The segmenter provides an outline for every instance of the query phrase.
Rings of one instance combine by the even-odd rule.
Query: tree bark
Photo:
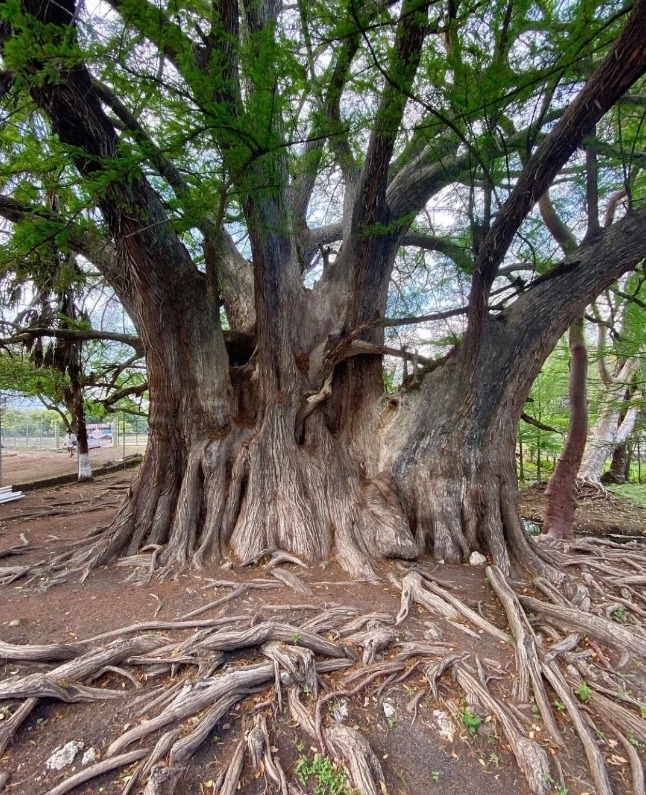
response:
[[[610,468],[602,478],[602,482],[606,483],[621,484],[628,482],[631,457],[631,450],[630,445],[625,442],[619,444],[613,452]]]
[[[219,319],[221,259],[227,256],[226,246],[211,245],[206,252],[206,274],[198,272],[152,185],[123,158],[119,138],[87,69],[78,61],[51,80],[46,69],[29,85],[32,98],[47,114],[83,179],[90,185],[115,244],[119,271],[110,273],[139,330],[146,357],[151,405],[149,445],[138,476],[114,523],[85,554],[85,563],[96,565],[121,552],[163,544],[162,563],[179,566],[230,551],[246,562],[278,547],[315,561],[335,553],[354,576],[373,577],[370,558],[392,556],[410,558],[425,547],[446,561],[466,559],[472,549],[485,550],[505,572],[513,560],[540,568],[540,558],[521,529],[516,503],[515,428],[532,381],[558,338],[591,299],[646,253],[646,211],[640,211],[570,258],[561,269],[538,281],[510,309],[493,317],[485,309],[488,284],[530,205],[575,148],[590,122],[643,71],[643,36],[632,20],[622,41],[621,75],[612,55],[552,141],[532,163],[530,196],[501,215],[505,233],[480,258],[468,342],[477,341],[477,357],[472,346],[463,344],[441,365],[421,376],[419,386],[403,397],[397,418],[381,429],[382,358],[364,346],[380,345],[391,267],[411,219],[394,214],[388,203],[388,169],[428,29],[426,0],[406,0],[397,23],[392,59],[354,200],[348,206],[342,251],[313,291],[304,289],[297,236],[292,224],[286,146],[266,95],[278,90],[269,63],[262,87],[246,86],[245,100],[262,114],[257,127],[267,133],[267,151],[237,152],[231,169],[251,238],[255,317],[246,306],[227,310],[249,331],[255,322],[256,347],[250,360],[230,368]],[[202,45],[190,43],[180,57],[172,52],[174,36],[184,44],[183,33],[169,20],[164,52],[206,105],[215,101],[241,126],[234,47],[223,46],[217,54],[223,82],[206,80],[193,58]],[[258,1],[245,7],[250,49],[271,36],[278,4]],[[23,8],[50,26],[60,26],[62,39],[75,21],[73,0],[50,4],[23,0]],[[225,1],[217,34],[230,44],[237,35],[237,7]],[[142,6],[142,26],[164,13],[142,2],[129,7],[134,16]],[[226,168],[232,145],[228,125],[217,142]],[[37,52],[28,67],[37,71]]]
[[[420,549],[432,547],[434,556],[448,561],[465,560],[473,548],[491,555],[498,566],[508,571],[512,561],[539,569],[545,567],[521,530],[516,505],[515,444],[516,426],[529,390],[545,359],[565,330],[600,290],[640,261],[627,253],[635,243],[637,251],[646,250],[646,231],[641,231],[636,213],[580,248],[549,276],[541,278],[509,308],[495,317],[487,316],[481,339],[481,352],[475,365],[461,347],[444,364],[426,375],[419,388],[402,397],[400,411],[386,432],[382,468],[391,467]],[[465,389],[464,367],[469,367],[471,389]],[[629,239],[623,235],[630,229]]]
[[[570,413],[567,436],[563,448],[545,493],[546,499],[544,514],[543,533],[555,538],[568,539],[573,537],[573,523],[576,506],[575,486],[585,447],[587,435],[587,352],[585,342],[583,317],[572,322],[569,331],[570,368],[569,387],[569,409]]]
[[[639,413],[639,406],[634,405],[627,409],[622,419],[620,410],[616,403],[617,395],[609,395],[604,402],[601,412],[587,444],[579,474],[580,479],[597,483],[601,482],[603,470],[607,460],[619,446],[624,443],[632,431]],[[639,363],[635,362],[635,370]]]
[[[569,418],[567,435],[559,458],[545,492],[545,499],[543,533],[556,538],[571,538],[573,534],[573,524],[576,507],[575,486],[585,447],[588,426],[587,387],[587,354],[584,330],[584,316],[574,319],[568,331],[568,344],[570,353],[569,402]],[[538,200],[541,215],[546,226],[566,256],[576,250],[577,242],[571,230],[564,224],[553,206],[548,191]],[[588,149],[586,153],[587,175],[586,185],[588,196],[588,238],[593,239],[599,231],[596,157]]]

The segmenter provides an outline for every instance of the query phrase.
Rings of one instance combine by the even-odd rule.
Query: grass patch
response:
[[[345,771],[334,762],[330,757],[316,754],[310,759],[303,753],[304,747],[299,744],[298,749],[301,753],[295,765],[295,774],[299,781],[304,787],[311,786],[316,795],[355,795],[349,787]]]
[[[643,484],[629,483],[623,484],[614,484],[609,486],[609,489],[614,493],[629,500],[642,507],[646,507],[646,483]]]

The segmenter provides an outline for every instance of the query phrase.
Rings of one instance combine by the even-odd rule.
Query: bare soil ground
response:
[[[591,493],[583,499],[579,499],[574,522],[576,535],[613,536],[646,536],[646,507],[637,504],[632,500],[607,491],[595,494]],[[538,483],[521,489],[520,496],[521,516],[542,524],[545,483]]]
[[[77,472],[77,455],[70,457],[68,451],[62,448],[58,450],[26,451],[8,449],[4,448],[2,452],[2,466],[3,484],[8,485],[20,485],[63,475],[72,475]],[[94,469],[123,460],[124,448],[107,446],[90,450],[90,463]],[[143,453],[144,447],[140,446],[126,446],[125,451],[128,456],[138,453]]]
[[[337,564],[291,568],[309,592],[297,594],[263,569],[220,566],[182,572],[174,578],[128,581],[132,568],[112,565],[93,572],[83,584],[73,579],[50,588],[44,581],[0,586],[0,687],[29,673],[50,671],[53,664],[29,663],[3,656],[2,644],[73,644],[138,623],[184,619],[199,610],[198,619],[229,619],[232,626],[256,627],[267,622],[290,623],[294,628],[291,644],[298,647],[303,623],[325,610],[344,614],[346,623],[357,617],[379,613],[397,637],[364,671],[375,675],[369,685],[353,696],[339,696],[329,702],[322,721],[329,726],[347,710],[343,724],[361,732],[377,755],[385,777],[381,793],[461,793],[471,795],[531,792],[513,756],[508,738],[490,710],[472,702],[448,674],[440,680],[437,698],[430,692],[427,666],[448,654],[463,653],[474,670],[483,669],[491,692],[503,702],[511,701],[516,671],[513,646],[471,625],[440,620],[419,604],[412,606],[406,619],[394,628],[391,623],[400,610],[401,592],[388,577],[401,579],[405,572],[395,561],[380,567],[381,583],[350,582]],[[132,674],[116,664],[87,684],[123,694],[89,703],[65,703],[41,697],[3,754],[0,749],[0,787],[13,795],[43,795],[81,768],[81,750],[71,765],[60,772],[46,768],[52,752],[74,739],[95,750],[97,760],[106,759],[108,745],[128,728],[144,723],[142,709],[161,687],[169,688],[187,676],[185,664],[139,666]],[[214,726],[182,774],[176,792],[183,795],[237,792],[252,795],[281,790],[266,783],[266,760],[254,769],[248,762],[230,791],[222,780],[241,736],[254,726],[254,714],[264,716],[271,732],[271,755],[280,760],[291,794],[349,795],[351,788],[314,761],[320,745],[299,726],[285,704],[279,709],[275,691],[269,685],[238,704]],[[110,519],[135,473],[125,470],[85,484],[71,484],[29,492],[23,500],[0,506],[0,552],[24,545],[26,553],[0,561],[11,565],[42,559],[82,538],[89,529]],[[547,748],[553,775],[545,790],[582,795],[596,791],[582,745],[560,699],[549,690],[564,743],[557,766],[553,762],[557,750],[535,708],[521,703],[514,718],[523,734]],[[437,565],[428,560],[423,564],[432,579],[496,626],[507,630],[507,618],[481,567]],[[622,686],[637,703],[646,701],[643,661],[626,665],[618,652],[583,639],[579,648],[588,659],[607,663],[609,675],[622,664]],[[605,759],[615,793],[635,792],[630,756],[598,721],[595,741]],[[86,795],[125,793],[136,767],[134,763],[73,789]],[[320,678],[324,694],[355,689],[357,680],[349,679],[360,664]],[[234,671],[259,655],[255,648],[229,654],[225,670]],[[433,654],[401,657],[406,643],[447,645]],[[0,728],[17,711],[19,701],[0,699]],[[396,675],[379,674],[379,664],[401,662]],[[314,706],[313,694],[303,686],[300,696],[306,707]],[[335,643],[343,633],[337,626],[321,633]],[[178,640],[194,638],[194,628],[172,633]],[[646,745],[632,736],[633,747],[643,756]],[[197,715],[181,728],[184,734],[197,725]],[[188,665],[195,682],[204,671]],[[429,640],[434,629],[441,631],[441,641]],[[360,659],[363,650],[355,639],[353,649]],[[144,780],[130,790],[143,793]],[[537,594],[528,583],[523,592]]]

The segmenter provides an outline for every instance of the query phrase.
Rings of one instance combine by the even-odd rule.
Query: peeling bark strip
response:
[[[530,685],[545,725],[557,746],[564,747],[564,741],[558,728],[542,681],[541,668],[535,635],[513,591],[500,571],[494,567],[487,567],[486,571],[489,582],[505,609],[516,647],[516,665],[517,677],[514,690],[515,699],[523,703],[529,701]]]
[[[624,627],[608,619],[582,612],[578,610],[549,604],[528,596],[519,596],[520,601],[524,608],[547,617],[556,624],[570,630],[576,630],[589,634],[594,638],[610,646],[623,651],[627,651],[641,659],[646,656],[646,639]]]
[[[500,722],[521,770],[524,775],[531,790],[536,795],[546,795],[552,790],[549,761],[546,751],[535,741],[522,735],[518,729],[516,721],[504,705],[498,700],[493,698],[479,682],[465,670],[458,665],[456,673],[457,680],[467,693],[475,695],[479,702],[492,712]]]
[[[141,759],[147,755],[148,749],[139,749],[121,755],[111,759],[106,759],[79,772],[57,786],[48,791],[45,795],[63,795],[68,792],[84,783],[114,770],[125,766]]]
[[[575,697],[566,683],[562,674],[553,661],[542,663],[543,671],[550,684],[566,708],[584,747],[597,792],[601,795],[613,795],[604,759],[599,749],[595,738],[589,726],[585,723]]]

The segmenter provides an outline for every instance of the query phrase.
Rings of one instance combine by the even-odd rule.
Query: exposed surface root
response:
[[[566,563],[588,569],[590,561],[606,567],[594,590],[578,583],[563,595],[541,580],[533,591],[545,598],[524,594],[494,565],[485,572],[496,600],[485,615],[437,573],[420,568],[389,579],[401,596],[400,612],[361,612],[358,608],[317,602],[318,583],[304,572],[301,581],[287,565],[303,566],[299,561],[273,555],[266,568],[272,580],[214,580],[208,587],[223,587],[240,600],[264,588],[291,588],[312,603],[280,606],[288,619],[268,620],[239,610],[237,615],[207,619],[193,618],[231,600],[224,597],[188,612],[177,620],[140,623],[73,643],[32,646],[0,643],[0,660],[11,661],[12,673],[1,682],[0,754],[22,739],[20,726],[43,698],[64,702],[112,699],[129,702],[130,723],[98,749],[98,761],[68,776],[60,773],[45,795],[61,795],[101,776],[128,771],[121,794],[170,795],[181,791],[192,762],[215,733],[228,739],[228,753],[213,773],[213,793],[233,795],[251,780],[263,779],[267,792],[295,795],[316,785],[308,779],[323,768],[340,783],[337,791],[381,795],[389,792],[388,764],[376,754],[375,739],[352,713],[371,702],[391,720],[392,696],[404,688],[408,697],[399,717],[431,727],[441,714],[441,732],[499,732],[513,754],[532,794],[549,795],[564,776],[560,760],[573,742],[581,745],[597,795],[623,792],[644,795],[642,760],[646,739],[643,692],[627,693],[626,681],[612,672],[618,654],[626,667],[646,658],[646,640],[636,607],[646,604],[638,567],[644,553],[630,548],[621,560],[615,547],[606,547],[609,558],[597,555],[595,545],[579,550],[557,550]],[[629,770],[630,791],[611,777],[607,765],[610,748],[599,743],[599,725],[620,748]],[[273,736],[286,726],[289,712],[292,730],[307,741],[296,766]],[[603,614],[607,604],[621,604],[623,622]],[[274,580],[281,570],[289,576]],[[532,584],[519,584],[526,593]],[[149,680],[164,684],[150,688]]]

